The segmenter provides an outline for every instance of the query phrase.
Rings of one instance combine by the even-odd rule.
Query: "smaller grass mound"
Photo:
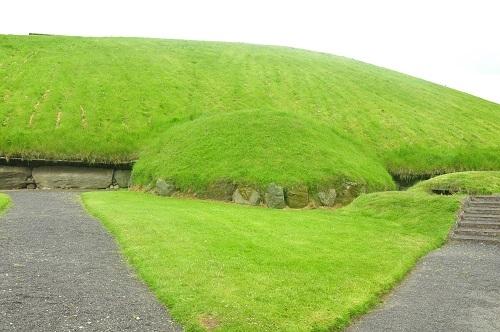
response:
[[[498,193],[500,193],[500,171],[472,171],[468,172],[460,172],[441,175],[425,181],[420,182],[410,189],[412,191],[423,191],[428,193],[445,191],[450,193],[479,195],[488,195]]]
[[[9,197],[7,195],[0,193],[0,213],[2,213],[5,208],[6,208],[10,201]]]
[[[242,206],[209,201],[175,199],[134,192],[93,192],[83,194],[83,200],[88,210],[99,219],[114,236],[131,264],[186,331],[202,331],[212,328],[221,331],[328,331],[343,328],[352,317],[363,313],[378,302],[381,295],[393,287],[415,263],[418,258],[443,243],[454,220],[459,204],[458,197],[429,195],[421,192],[390,192],[362,195],[348,206],[337,210],[276,210]]]
[[[286,186],[304,184],[308,186],[338,184],[345,181],[353,181],[363,186],[369,191],[379,191],[395,188],[392,179],[379,160],[372,154],[340,135],[334,129],[320,121],[284,112],[255,110],[200,117],[174,126],[167,131],[143,153],[134,168],[134,183],[147,185],[161,178],[173,180],[181,190],[203,190],[212,183],[222,180],[229,180],[246,185],[251,185],[262,188],[273,182]]]
[[[476,145],[470,144],[462,146],[451,146],[441,147],[430,144],[426,146],[412,145],[399,147],[384,154],[385,164],[390,173],[409,181],[425,177],[457,172],[468,171],[472,170],[479,171],[494,171],[499,169],[500,161],[500,144],[496,142],[491,146],[485,145]]]

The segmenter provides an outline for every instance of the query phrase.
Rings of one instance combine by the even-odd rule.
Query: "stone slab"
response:
[[[37,186],[37,188],[44,189],[104,189],[109,187],[112,183],[113,173],[113,169],[75,167],[67,166],[46,166],[42,167],[38,167],[33,169],[32,175]]]
[[[31,169],[26,167],[6,166],[0,166],[0,189],[20,189],[25,188],[30,181],[28,179],[31,175]]]
[[[131,174],[131,170],[115,170],[113,176],[116,183],[120,188],[127,188],[130,186]]]

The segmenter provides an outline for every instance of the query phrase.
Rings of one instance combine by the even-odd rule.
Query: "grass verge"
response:
[[[0,193],[0,215],[2,214],[9,204],[10,202],[10,200],[8,196],[4,194]]]
[[[94,192],[82,194],[85,207],[113,234],[129,261],[158,297],[169,309],[174,318],[189,331],[196,331],[216,329],[222,331],[294,331],[339,329],[347,325],[352,317],[364,312],[378,301],[379,297],[393,287],[415,263],[419,257],[442,244],[446,237],[459,205],[457,197],[434,196],[419,192],[391,192],[363,195],[347,207],[337,210],[275,210],[241,206],[208,201],[180,200],[130,192]]]

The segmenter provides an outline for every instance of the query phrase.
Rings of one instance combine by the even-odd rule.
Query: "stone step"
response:
[[[461,219],[469,219],[488,220],[500,220],[500,216],[498,215],[486,214],[468,213],[464,213],[463,215],[462,213]]]
[[[459,227],[472,228],[483,228],[496,229],[500,229],[500,221],[487,221],[467,220],[462,220],[458,222]]]
[[[495,237],[499,237],[500,235],[500,229],[486,228],[468,228],[460,227],[454,231],[455,236],[456,235],[467,235],[482,236]]]
[[[471,221],[480,222],[487,221],[496,222],[500,222],[500,220],[493,218],[484,218],[478,217],[474,218],[470,216],[463,214],[459,220],[460,221]]]
[[[473,202],[500,202],[500,195],[493,195],[491,196],[474,196],[470,197],[470,201]]]
[[[499,224],[500,222],[499,220],[491,219],[487,219],[469,218],[464,218],[462,219],[461,219],[457,222],[461,222],[478,223],[490,223],[493,225]]]
[[[466,203],[483,204],[487,203],[492,204],[498,204],[500,203],[500,199],[497,199],[495,196],[494,198],[488,199],[477,199],[472,198],[466,201],[468,202]]]
[[[492,225],[496,225],[500,223],[500,220],[496,219],[487,219],[469,218],[465,218],[458,220],[458,223],[462,222],[469,223],[478,223],[480,224],[485,223],[489,223]]]
[[[495,217],[500,218],[500,213],[498,213],[490,211],[467,211],[467,210],[465,211],[461,214],[465,216],[470,215],[485,216],[488,218]]]
[[[467,213],[472,213],[489,214],[493,214],[495,215],[500,214],[500,207],[496,208],[492,207],[483,207],[479,208],[475,207],[465,207],[464,212]]]
[[[466,207],[500,207],[500,202],[482,201],[470,201],[465,204]]]
[[[499,243],[500,245],[500,239],[497,237],[482,236],[466,235],[458,235],[453,234],[450,238],[454,240],[469,241],[480,242],[495,243]]]

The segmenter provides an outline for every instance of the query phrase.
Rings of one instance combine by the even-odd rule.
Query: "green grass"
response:
[[[129,38],[97,38],[0,35],[0,155],[114,162],[139,159],[136,183],[146,185],[157,176],[174,178],[182,185],[203,188],[216,177],[231,177],[236,182],[260,184],[271,180],[319,184],[347,179],[364,183],[375,191],[390,188],[387,171],[408,177],[464,170],[500,170],[500,105],[393,71],[341,57],[289,48],[228,43]]]
[[[289,114],[264,111],[241,111],[209,116],[204,116],[187,123],[181,124],[170,129],[147,149],[134,167],[134,181],[141,183],[150,183],[159,178],[172,178],[181,189],[194,189],[199,192],[208,184],[224,178],[237,179],[240,184],[259,185],[260,189],[272,182],[277,182],[283,185],[307,184],[311,187],[318,185],[330,185],[338,188],[343,180],[354,180],[358,183],[363,184],[371,191],[393,189],[392,179],[380,162],[370,152],[342,137],[330,127],[316,120]],[[190,167],[178,167],[183,164]]]
[[[0,193],[0,216],[5,209],[6,209],[9,204],[10,200],[8,196],[4,194]]]
[[[352,317],[366,311],[406,273],[422,255],[442,244],[455,217],[459,204],[457,197],[430,195],[418,192],[391,192],[363,195],[347,207],[337,210],[275,210],[205,201],[172,199],[131,192],[96,192],[83,194],[84,204],[91,213],[100,219],[117,240],[127,258],[163,303],[167,305],[174,318],[189,331],[197,331],[212,326],[221,331],[300,331],[337,329],[346,325]]]
[[[439,176],[430,179],[419,183],[409,190],[416,191],[421,191],[430,193],[434,190],[447,190],[453,193],[464,194],[488,195],[495,194],[500,194],[500,171],[480,172],[470,171],[472,172],[464,172],[452,173]]]

